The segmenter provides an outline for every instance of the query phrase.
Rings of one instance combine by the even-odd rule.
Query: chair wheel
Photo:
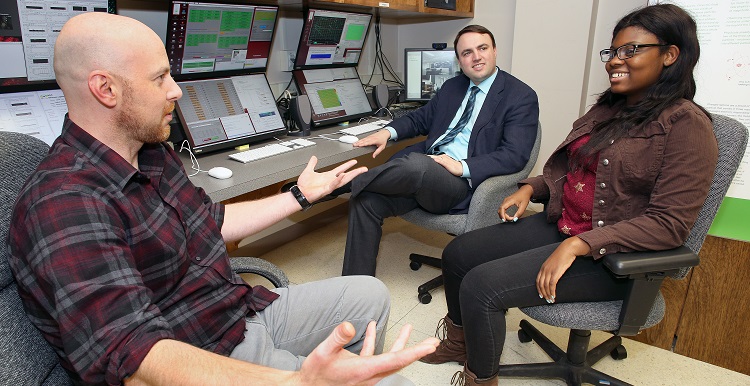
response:
[[[415,271],[420,269],[422,265],[422,263],[415,261],[411,261],[410,264],[410,268]]]
[[[418,296],[420,303],[424,304],[428,304],[431,302],[432,298],[431,294],[428,292],[424,293],[420,293]]]
[[[622,360],[626,358],[627,358],[627,353],[626,349],[623,345],[619,345],[613,349],[610,353],[610,355],[613,359],[618,360]]]
[[[528,335],[523,329],[519,329],[518,332],[518,338],[520,342],[525,343],[531,342],[532,340],[531,336]]]

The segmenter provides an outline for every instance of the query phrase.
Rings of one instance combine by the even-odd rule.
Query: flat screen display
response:
[[[442,86],[445,81],[459,74],[460,74],[460,67],[453,48],[449,47],[442,50],[410,48],[405,49],[405,67],[404,67],[406,95],[405,101],[429,101],[437,92]]]
[[[85,12],[104,12],[115,13],[116,7],[115,0],[1,0],[0,5],[0,59],[0,92],[11,92],[41,90],[57,88],[53,66],[54,43],[64,24],[72,17]]]
[[[339,66],[358,66],[365,40],[367,36],[372,15],[368,14],[326,10],[308,9],[306,13],[294,65],[294,69],[303,69]]]
[[[195,154],[200,154],[258,141],[284,134],[286,130],[265,74],[252,74],[248,75],[216,79],[184,81],[177,82],[184,95],[176,104],[176,110],[186,138]]]
[[[372,114],[373,110],[355,67],[300,70],[293,70],[293,77],[300,92],[308,96],[312,109],[312,126],[317,127],[339,122],[356,119]]]
[[[175,80],[202,79],[262,72],[266,71],[278,14],[278,7],[274,6],[227,3],[171,0],[168,15],[166,46],[172,74]]]

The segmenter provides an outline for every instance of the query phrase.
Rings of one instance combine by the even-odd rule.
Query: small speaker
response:
[[[293,121],[296,127],[296,131],[290,129],[288,135],[293,136],[308,136],[312,133],[310,131],[312,115],[312,109],[307,95],[301,94],[292,100],[290,104],[290,113]]]
[[[387,84],[378,84],[372,89],[373,99],[376,104],[378,109],[387,107],[389,100],[389,90]]]

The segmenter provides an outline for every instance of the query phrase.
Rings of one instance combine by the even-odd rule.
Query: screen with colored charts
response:
[[[1,0],[0,5],[0,64],[0,92],[10,92],[57,89],[53,67],[54,44],[63,26],[70,18],[85,12],[104,12],[115,13],[116,5],[114,0]]]
[[[286,130],[265,74],[252,74],[248,75],[216,79],[181,81],[177,83],[183,93],[183,97],[176,102],[176,111],[186,137],[195,155],[259,141],[284,134]]]
[[[445,81],[460,74],[460,67],[453,48],[449,47],[442,50],[409,48],[405,49],[405,77],[406,101],[429,101],[439,90]]]
[[[171,0],[167,27],[166,46],[172,75],[176,80],[203,79],[221,76],[239,75],[266,71],[273,37],[278,15],[278,7],[230,3],[213,3],[194,1],[183,1]]]
[[[372,15],[368,14],[326,10],[308,9],[306,13],[294,65],[294,69],[301,69],[320,68],[338,66],[358,66],[365,40],[367,36]]]
[[[297,70],[293,70],[293,77],[301,93],[308,96],[312,110],[312,125],[316,127],[360,118],[372,114],[373,110],[362,85],[359,76],[355,67]]]

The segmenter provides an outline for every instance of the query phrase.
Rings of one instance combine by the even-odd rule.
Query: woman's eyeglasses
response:
[[[616,48],[610,48],[604,49],[600,51],[600,55],[602,62],[608,62],[613,59],[616,55],[620,60],[624,60],[632,57],[639,52],[638,48],[655,47],[667,46],[670,44],[627,44]]]

